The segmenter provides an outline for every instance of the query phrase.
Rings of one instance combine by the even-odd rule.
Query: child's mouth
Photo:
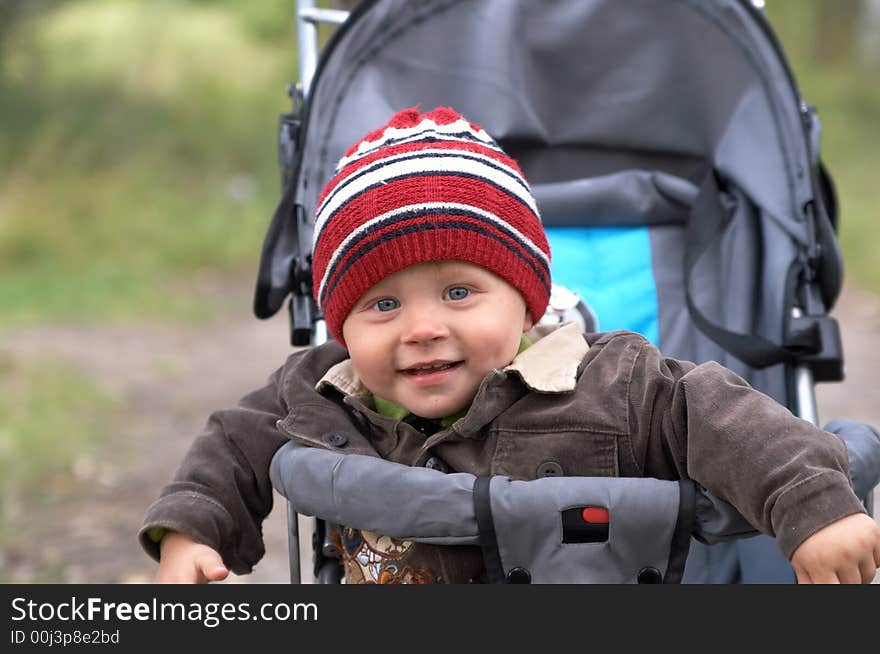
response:
[[[426,378],[435,375],[441,375],[458,367],[463,364],[463,361],[437,361],[418,365],[401,370],[402,374],[415,378]]]

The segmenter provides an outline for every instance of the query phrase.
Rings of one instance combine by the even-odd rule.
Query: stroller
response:
[[[589,303],[586,328],[642,332],[668,356],[695,361],[717,360],[806,420],[818,423],[813,383],[843,380],[842,350],[837,324],[827,313],[842,287],[842,261],[835,233],[837,207],[831,180],[819,158],[820,125],[815,112],[801,98],[783,53],[756,0],[364,0],[350,13],[316,8],[312,2],[298,2],[300,84],[291,90],[294,110],[281,116],[279,144],[283,194],[265,238],[254,300],[255,315],[266,319],[279,311],[289,295],[292,345],[321,344],[327,337],[310,289],[311,220],[320,191],[346,147],[402,107],[452,106],[485,128],[522,167],[535,195],[553,252],[552,279]],[[771,539],[760,536],[712,546],[691,542],[682,580],[695,582],[794,581],[794,574]],[[313,537],[315,573],[319,581],[335,581],[338,567],[325,536],[333,526],[318,519]],[[292,581],[300,578],[297,514],[288,503]],[[317,22],[340,24],[317,59]],[[556,306],[557,315],[574,305]]]

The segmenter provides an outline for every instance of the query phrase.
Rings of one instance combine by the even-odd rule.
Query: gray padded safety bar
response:
[[[866,504],[869,497],[873,490],[880,482],[880,434],[876,429],[865,424],[848,419],[835,419],[826,424],[824,429],[841,437],[847,445],[851,480],[855,494]]]
[[[478,530],[474,515],[472,495],[474,476],[466,473],[445,474],[433,469],[405,466],[373,457],[352,454],[346,455],[318,448],[309,448],[290,441],[280,448],[273,458],[269,474],[275,489],[290,501],[298,513],[321,518],[330,523],[346,525],[407,540],[446,545],[478,545]]]
[[[527,482],[495,476],[490,481],[492,512],[499,552],[504,572],[519,568],[529,571],[532,583],[638,583],[639,571],[652,568],[659,572],[658,579],[666,577],[679,520],[680,488],[678,483],[647,478],[550,477]],[[608,540],[604,542],[563,543],[561,511],[582,506],[607,507],[610,515]],[[685,541],[685,555],[691,531],[688,527]],[[692,520],[693,506],[685,508]],[[528,515],[528,521],[521,520],[524,514]]]
[[[655,567],[666,580],[679,572],[667,569],[677,524],[681,525],[678,482],[650,479],[561,477],[519,482],[497,475],[490,481],[490,503],[497,546],[504,571],[520,566],[529,570],[534,583],[631,583],[640,568]],[[446,474],[433,469],[405,466],[374,457],[350,455],[304,446],[292,441],[281,447],[272,460],[270,475],[274,488],[291,502],[296,511],[322,519],[407,540],[446,545],[480,545],[480,533],[474,507],[474,476],[466,473]],[[880,434],[873,428],[851,420],[833,420],[824,429],[839,436],[847,445],[854,492],[864,500],[880,482]],[[753,527],[731,506],[694,483],[696,493],[691,533],[699,540],[708,543],[757,535]],[[609,540],[604,543],[562,543],[559,513],[566,508],[589,505],[602,506],[610,510]]]
[[[272,460],[270,474],[274,488],[292,503],[299,513],[403,539],[446,545],[477,545],[479,541],[472,496],[475,477],[467,473],[443,473],[434,469],[406,466],[374,457],[340,453],[309,447],[290,441],[280,448]],[[756,534],[754,528],[730,505],[697,486],[694,536],[709,543]],[[561,493],[548,482],[554,478],[577,489],[582,480],[597,479],[603,483],[614,484],[629,478],[603,478],[564,477],[512,482],[514,494],[522,503],[513,507],[509,499],[498,505],[500,510],[516,509],[522,512],[516,521],[526,525],[527,513],[535,509],[523,489],[530,488],[529,493],[546,488],[548,492]],[[648,494],[654,488],[650,483],[643,487]],[[493,511],[498,501],[493,495]],[[662,480],[636,479],[654,482]],[[663,480],[663,484],[678,485]]]
[[[730,505],[711,498],[698,488],[696,506],[686,507],[687,516],[680,516],[679,482],[652,479],[571,477],[516,481],[498,475],[491,480],[491,507],[502,566],[506,572],[518,566],[529,570],[533,583],[636,583],[640,569],[655,568],[663,579],[678,579],[689,539],[676,539],[676,526],[694,520],[686,529],[708,542],[755,533]],[[278,450],[269,469],[273,485],[301,513],[334,522],[407,540],[446,545],[477,545],[480,541],[473,496],[475,476],[465,473],[446,474],[427,468],[410,467],[363,455],[345,455],[317,448],[308,448],[291,441]],[[582,506],[605,506],[611,515],[607,543],[562,543],[561,510]],[[730,529],[729,533],[710,532],[706,529]]]

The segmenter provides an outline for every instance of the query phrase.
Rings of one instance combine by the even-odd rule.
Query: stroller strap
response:
[[[684,285],[686,303],[692,320],[699,330],[726,351],[753,368],[761,368],[780,363],[795,363],[804,351],[793,346],[783,346],[755,333],[740,333],[725,328],[709,319],[696,304],[692,291],[695,270],[697,263],[710,247],[722,237],[731,220],[733,207],[726,207],[714,170],[710,170],[703,180],[693,204],[685,232]]]

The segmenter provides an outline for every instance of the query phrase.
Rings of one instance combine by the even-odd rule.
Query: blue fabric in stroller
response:
[[[842,355],[835,321],[827,315],[841,288],[842,264],[834,232],[835,206],[831,184],[819,160],[819,120],[801,97],[783,53],[763,15],[746,0],[520,0],[370,0],[360,3],[326,46],[303,103],[282,120],[282,159],[285,194],[266,236],[255,298],[255,314],[263,318],[276,314],[289,294],[295,344],[306,344],[317,316],[307,293],[311,221],[319,192],[346,146],[405,106],[452,106],[487,129],[521,165],[533,188],[553,248],[553,280],[579,292],[595,310],[601,330],[629,329],[643,333],[669,356],[696,361],[717,360],[804,418],[816,421],[812,382],[842,380]],[[760,537],[730,545],[693,548],[684,580],[708,582],[793,581],[793,574],[771,540]]]

